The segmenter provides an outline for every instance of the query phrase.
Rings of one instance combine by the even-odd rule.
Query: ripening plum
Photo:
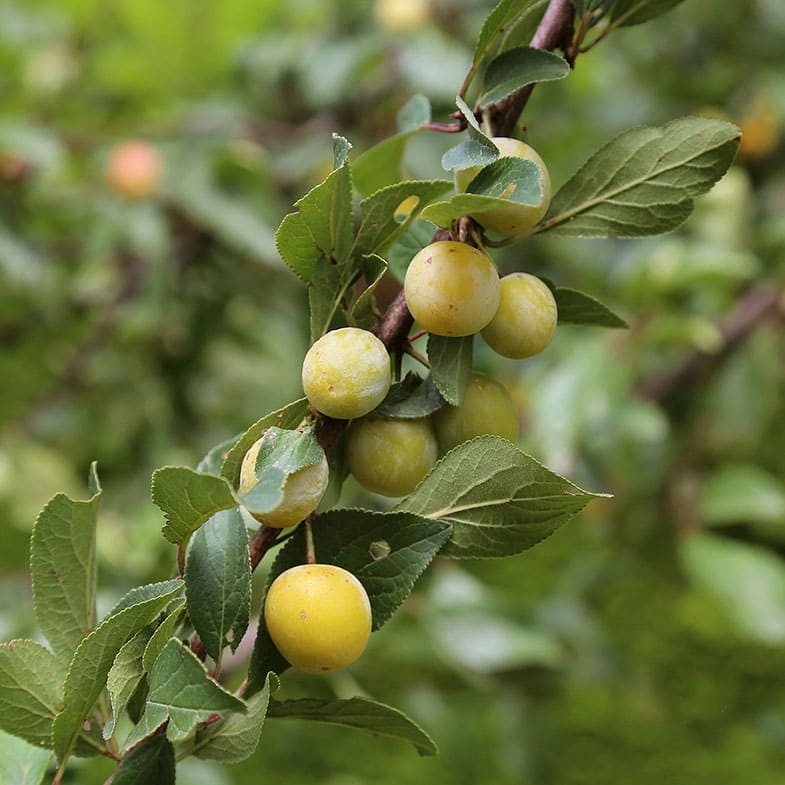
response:
[[[514,157],[532,160],[537,166],[540,173],[541,199],[537,205],[528,205],[512,202],[508,205],[471,214],[473,218],[486,229],[501,235],[508,236],[523,232],[535,226],[545,215],[550,204],[551,188],[549,172],[543,160],[533,148],[520,140],[504,137],[493,137],[492,140],[500,152],[500,157]],[[457,171],[455,177],[456,188],[460,192],[466,192],[471,182],[482,170],[482,165]]]
[[[498,307],[500,292],[498,273],[493,261],[483,252],[467,244],[453,241],[437,241],[420,250],[411,261],[405,276],[404,287],[407,306],[417,322],[430,333],[443,336],[467,336],[480,331],[492,318]]]
[[[365,649],[371,633],[372,613],[369,598],[362,584],[353,574],[337,566],[326,564],[293,566],[277,577],[268,590],[264,604],[264,620],[271,638],[277,648],[289,663],[303,672],[314,674],[336,671],[346,667],[358,659]]]
[[[361,485],[368,490],[390,497],[399,497],[409,494],[430,470],[437,459],[437,442],[428,418],[416,419],[397,419],[371,415],[353,423],[347,432],[346,453],[350,471]]]
[[[282,500],[274,509],[260,513],[248,510],[260,522],[272,528],[283,528],[295,525],[303,520],[315,510],[326,490],[328,484],[329,474],[327,458],[323,456],[320,461],[289,475],[284,483]],[[253,444],[244,457],[241,468],[239,491],[242,496],[248,493],[257,483],[259,478],[256,471],[256,463],[263,437]]]
[[[109,184],[117,193],[130,199],[142,199],[153,195],[159,190],[164,172],[163,158],[157,148],[149,142],[142,140],[129,140],[121,143],[112,150],[106,163],[106,178]]]
[[[329,332],[314,343],[306,354],[302,368],[302,382],[306,397],[316,410],[330,417],[341,419],[352,419],[360,417],[375,409],[386,396],[391,384],[390,357],[383,343],[369,331],[351,327],[346,327]]]
[[[501,279],[501,300],[497,312],[491,321],[482,331],[483,338],[494,351],[503,356],[514,359],[523,359],[540,353],[550,344],[556,329],[558,318],[557,304],[549,287],[537,277],[526,273],[513,273]]]
[[[515,404],[506,388],[496,380],[479,373],[473,373],[468,384],[463,403],[459,406],[444,406],[432,415],[433,423],[441,453],[445,453],[463,442],[482,435],[498,435],[512,442],[517,441],[519,430],[519,421]]]

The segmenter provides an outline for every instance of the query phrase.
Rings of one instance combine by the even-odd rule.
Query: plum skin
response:
[[[352,423],[347,433],[346,452],[350,471],[361,485],[368,490],[390,497],[404,497],[413,490],[434,465],[438,454],[437,441],[428,418],[410,419],[395,419],[372,415]]]
[[[549,345],[554,335],[558,320],[558,310],[555,298],[549,287],[537,277],[526,273],[513,273],[502,278],[500,304],[496,314],[482,332],[483,339],[497,353],[510,359],[524,359],[540,353]]]
[[[338,419],[353,419],[367,414],[379,405],[386,396],[391,384],[390,357],[383,343],[369,331],[351,327],[347,327],[328,332],[314,343],[306,354],[302,368],[302,383],[306,396],[313,407],[323,414]]]
[[[498,272],[492,260],[483,252],[464,243],[452,241],[437,241],[423,248],[414,256],[407,269],[404,282],[406,303],[415,320],[429,332],[436,335],[461,337],[477,333],[492,319],[498,307],[500,295]]]
[[[276,647],[289,663],[305,673],[316,674],[340,670],[355,662],[365,650],[372,628],[372,611],[368,596],[362,584],[353,574],[335,565],[323,564],[306,564],[289,568],[274,580],[267,593],[264,605],[264,618],[267,629]]]

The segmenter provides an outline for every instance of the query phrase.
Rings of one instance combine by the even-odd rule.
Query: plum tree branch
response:
[[[560,48],[567,52],[571,44],[573,32],[574,8],[571,0],[551,0],[530,44],[532,47],[550,51]],[[488,105],[484,111],[489,121],[494,136],[507,136],[511,135],[533,91],[535,84],[530,84],[517,90],[498,102]]]

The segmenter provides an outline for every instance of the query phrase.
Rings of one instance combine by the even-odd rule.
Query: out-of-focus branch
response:
[[[665,405],[689,388],[700,383],[742,345],[760,324],[776,314],[783,312],[783,290],[779,287],[767,283],[752,285],[741,297],[735,306],[718,327],[722,336],[722,344],[716,352],[696,351],[676,367],[649,381],[639,389],[639,395],[648,400]]]

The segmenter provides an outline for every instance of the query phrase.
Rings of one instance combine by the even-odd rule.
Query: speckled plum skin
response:
[[[558,318],[557,304],[549,287],[537,277],[526,273],[513,273],[501,279],[501,298],[499,307],[493,319],[482,331],[483,338],[494,351],[503,356],[513,359],[521,359],[533,356],[541,352],[550,344],[556,329]]]
[[[499,304],[500,288],[497,270],[493,262],[485,253],[464,243],[452,241],[438,241],[425,247],[414,256],[405,275],[404,287],[407,306],[417,322],[431,333],[443,336],[467,336],[478,332],[491,320]]]
[[[264,605],[264,618],[267,629],[276,647],[291,665],[306,673],[317,674],[340,670],[355,662],[365,649],[371,633],[372,613],[368,595],[359,580],[349,572],[333,564],[298,565],[285,571],[274,580],[267,594]]]
[[[500,151],[500,157],[516,157],[531,160],[538,166],[541,176],[540,182],[543,199],[536,205],[513,204],[472,214],[473,218],[485,229],[505,236],[509,236],[523,232],[535,226],[545,215],[550,204],[551,194],[551,186],[549,172],[543,160],[533,148],[520,140],[504,137],[495,137],[491,139]],[[465,192],[471,182],[483,168],[478,166],[458,171],[455,176],[456,189],[460,192]]]
[[[519,430],[519,420],[515,404],[506,388],[496,380],[482,374],[474,373],[469,380],[463,404],[457,407],[448,405],[439,410],[432,415],[433,423],[441,453],[445,453],[466,441],[482,435],[498,435],[512,442],[517,441]]]
[[[383,343],[369,331],[351,327],[347,327],[328,332],[313,344],[305,356],[302,368],[302,383],[307,399],[316,410],[328,416],[338,419],[354,419],[367,414],[379,405],[387,394],[391,383],[391,372],[389,355]]]
[[[405,496],[413,490],[434,465],[438,452],[436,439],[429,419],[393,419],[371,415],[353,423],[348,431],[346,446],[348,464],[351,472],[360,484],[366,489],[386,496],[395,497]]]
[[[283,499],[277,507],[265,513],[257,513],[249,510],[254,517],[262,523],[273,528],[285,528],[296,524],[303,520],[316,509],[328,485],[329,475],[328,463],[325,456],[320,461],[288,476],[283,487]],[[257,482],[256,462],[262,439],[258,439],[246,453],[241,466],[239,492],[244,495],[249,492]]]

